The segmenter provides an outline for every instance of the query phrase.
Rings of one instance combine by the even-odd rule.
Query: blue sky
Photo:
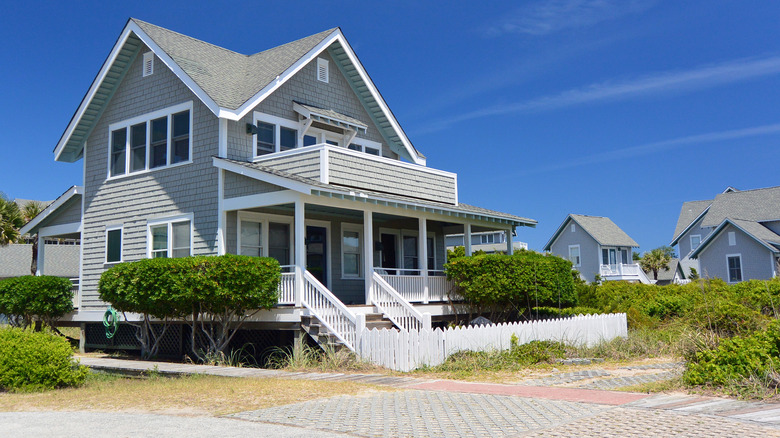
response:
[[[518,2],[427,2],[409,1],[299,2],[182,2],[16,2],[5,4],[1,18],[0,123],[0,190],[13,198],[52,200],[73,184],[81,184],[81,163],[56,163],[51,152],[130,15],[241,53],[253,53],[336,26],[341,28],[415,146],[427,156],[429,166],[459,173],[460,201],[539,220],[537,229],[518,229],[518,239],[539,250],[569,212],[610,217],[642,246],[645,251],[670,242],[682,201],[712,198],[728,186],[745,189],[780,185],[780,1],[732,1],[557,0]]]

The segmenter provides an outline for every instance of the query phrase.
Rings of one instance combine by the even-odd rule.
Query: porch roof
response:
[[[214,166],[248,177],[282,186],[288,189],[311,195],[348,200],[370,204],[381,205],[425,212],[447,216],[487,221],[517,226],[536,227],[537,221],[535,220],[461,203],[455,205],[430,201],[388,193],[383,193],[325,183],[318,180],[296,175],[257,163],[214,157]],[[284,185],[285,180],[290,183]]]

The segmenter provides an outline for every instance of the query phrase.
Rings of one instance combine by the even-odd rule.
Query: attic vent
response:
[[[329,83],[329,61],[322,58],[317,58],[317,80],[322,82]]]
[[[144,54],[143,59],[143,72],[142,76],[145,77],[152,75],[154,70],[154,53],[150,51]]]

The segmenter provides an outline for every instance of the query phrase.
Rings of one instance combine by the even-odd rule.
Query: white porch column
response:
[[[364,262],[365,294],[365,304],[371,304],[371,293],[373,282],[373,267],[374,263],[373,236],[373,213],[370,211],[364,211],[363,219],[364,227],[363,233],[364,249]]]
[[[513,243],[512,228],[511,228],[505,231],[506,236],[507,250],[508,251],[506,251],[508,255],[512,255],[513,253]]]
[[[37,266],[35,275],[39,276],[44,275],[45,253],[45,237],[40,236],[40,232],[38,237],[37,258]]]
[[[467,256],[471,256],[472,254],[471,241],[471,224],[466,223],[468,224],[464,224],[464,241],[465,255]]]
[[[418,218],[419,224],[418,253],[420,255],[418,264],[420,269],[420,274],[423,280],[423,303],[428,305],[429,299],[428,268],[427,263],[428,263],[427,244],[427,221],[424,217]]]
[[[303,273],[306,268],[305,229],[304,216],[304,201],[300,198],[295,201],[294,224],[294,248],[295,270],[295,307],[302,307],[302,297],[304,285]]]

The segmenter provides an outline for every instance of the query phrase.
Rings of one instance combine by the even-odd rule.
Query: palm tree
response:
[[[22,207],[21,212],[25,222],[28,223],[45,209],[45,204],[39,201],[29,201]],[[30,237],[32,237],[32,250],[31,271],[31,275],[35,275],[37,271],[38,253],[38,234],[36,233]]]
[[[658,248],[654,249],[649,252],[645,252],[639,262],[640,265],[645,272],[653,271],[654,276],[654,280],[657,280],[658,271],[662,269],[669,272],[669,264],[672,258],[674,258],[674,252],[673,248],[667,246],[663,246]]]
[[[1,191],[0,193],[0,246],[4,246],[13,243],[17,242],[20,237],[19,230],[24,224],[24,219],[17,204],[8,199]]]

